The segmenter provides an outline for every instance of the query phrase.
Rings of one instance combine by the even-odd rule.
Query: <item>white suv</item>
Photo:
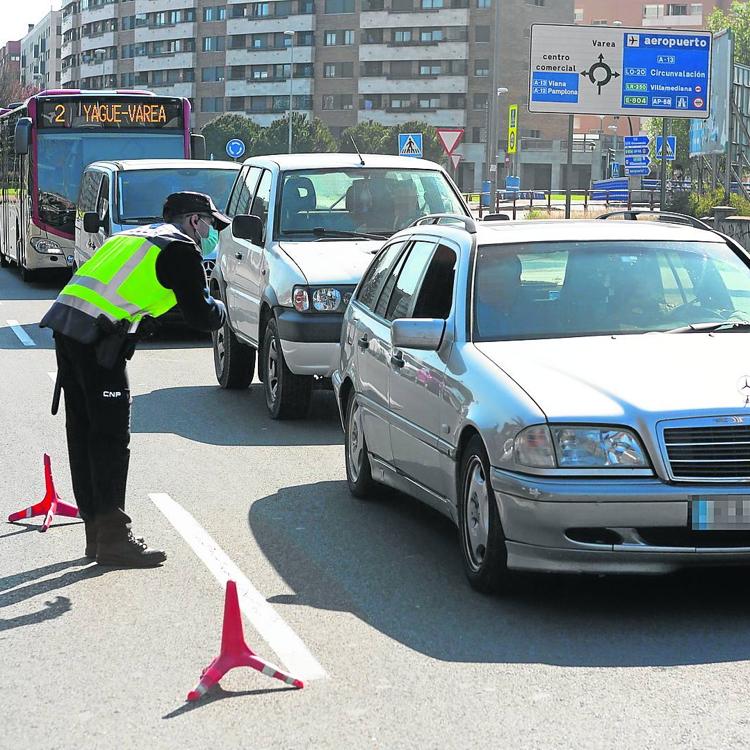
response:
[[[232,227],[221,233],[217,265],[211,279],[212,294],[221,298],[228,308],[227,324],[213,336],[215,371],[222,388],[246,388],[252,382],[257,350],[261,353],[258,375],[263,383],[268,409],[272,418],[299,418],[306,414],[314,381],[326,384],[338,362],[342,316],[358,281],[384,240],[423,215],[441,213],[471,214],[457,188],[439,164],[413,158],[349,154],[298,154],[251,158],[245,162],[230,196],[227,212],[233,219]]]

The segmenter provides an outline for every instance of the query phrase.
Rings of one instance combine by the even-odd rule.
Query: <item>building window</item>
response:
[[[221,21],[226,19],[226,11],[225,6],[214,6],[212,7],[205,7],[203,10],[203,21]]]
[[[425,63],[420,63],[419,68],[419,76],[435,77],[440,75],[442,71],[442,66],[440,62],[429,62]]]
[[[412,102],[410,97],[398,96],[391,96],[389,103],[389,108],[393,110],[406,110],[411,109]]]
[[[477,77],[489,77],[489,60],[485,59],[475,59],[474,75]]]
[[[414,8],[414,4],[413,0],[391,0],[391,10],[394,11],[411,12]]]
[[[216,67],[206,67],[202,68],[202,74],[201,78],[202,82],[221,82],[225,80],[225,70],[223,66]]]
[[[583,22],[584,16],[584,10],[581,8],[577,8],[575,9],[574,10],[574,20],[577,24]],[[645,11],[644,14],[645,16]]]
[[[413,65],[411,61],[391,61],[389,74],[391,79],[407,79],[412,77],[413,71]]]
[[[384,40],[384,33],[382,28],[378,29],[371,29],[367,28],[363,30],[363,35],[362,44],[382,44]]]
[[[324,66],[324,78],[353,78],[353,62],[343,62],[341,63],[326,63]]]
[[[526,0],[526,4],[531,5],[538,7],[544,7],[546,3],[546,0]]]
[[[256,18],[261,17],[267,17],[271,16],[271,7],[270,3],[255,3],[251,5],[251,15]]]
[[[666,16],[683,16],[688,15],[688,8],[687,4],[675,4],[671,3],[666,5]]]
[[[245,97],[239,96],[229,97],[228,104],[228,111],[237,112],[244,112],[245,106]]]
[[[412,34],[411,30],[394,30],[393,33],[393,42],[399,44],[404,44],[412,42]]]
[[[360,73],[361,77],[379,77],[383,75],[383,61],[366,61],[361,64]]]
[[[294,106],[296,110],[310,110],[313,108],[312,95],[295,95],[293,101],[294,99]]]
[[[479,25],[475,27],[475,42],[480,43],[489,43],[489,26],[483,26]]]
[[[474,93],[473,98],[473,110],[482,110],[487,109],[488,97],[487,93]]]
[[[434,28],[436,29],[424,29],[420,30],[420,41],[424,43],[432,43],[439,42],[443,40],[443,34],[442,29]]]
[[[594,19],[596,20],[592,20],[592,25],[599,26],[604,26],[608,25],[608,21],[605,19]]]
[[[384,10],[384,0],[361,0],[361,8],[363,12],[372,11],[380,11]]]
[[[487,9],[491,7],[491,0],[476,0],[476,7],[479,9]]]
[[[421,0],[421,9],[440,9],[444,7],[444,3],[443,0]]]
[[[343,45],[349,46],[354,45],[355,41],[354,30],[343,30]]]
[[[325,0],[324,10],[325,14],[332,14],[355,13],[355,4],[354,0]]]
[[[441,101],[439,96],[420,96],[418,100],[418,107],[421,109],[436,109],[440,108]]]
[[[201,111],[206,112],[224,112],[224,101],[223,97],[201,97]]]
[[[350,94],[342,94],[340,95],[324,95],[322,98],[322,110],[348,110],[353,109],[353,96]]]
[[[219,51],[223,51],[225,48],[225,44],[226,38],[222,36],[216,36],[214,37],[203,37],[202,44],[202,49],[204,52]]]
[[[236,50],[237,49],[244,49],[246,46],[246,35],[232,35],[229,37],[230,41],[230,49]]]

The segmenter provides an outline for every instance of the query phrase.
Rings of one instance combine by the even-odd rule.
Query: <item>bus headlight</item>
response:
[[[35,251],[41,254],[52,255],[61,255],[62,251],[59,245],[56,241],[41,237],[30,237],[30,242]]]

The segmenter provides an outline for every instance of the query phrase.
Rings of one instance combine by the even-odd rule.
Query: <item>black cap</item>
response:
[[[170,194],[163,205],[163,215],[165,219],[181,215],[192,214],[201,214],[213,216],[213,227],[220,231],[226,228],[231,223],[230,219],[216,208],[210,196],[202,193],[185,191]]]

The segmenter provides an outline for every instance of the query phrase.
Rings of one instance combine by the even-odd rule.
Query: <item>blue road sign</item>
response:
[[[626,165],[626,173],[631,176],[642,176],[650,174],[651,169],[647,166],[635,166],[627,167]]]
[[[520,177],[516,176],[507,176],[505,182],[505,189],[509,191],[516,191],[520,190]]]
[[[676,136],[667,136],[667,147],[666,160],[675,160],[676,156]],[[662,136],[656,136],[655,158],[661,161],[663,149],[663,141]]]
[[[624,136],[624,145],[626,149],[632,147],[645,146],[647,147],[649,145],[650,139],[648,135],[640,135],[636,136]]]
[[[619,177],[620,173],[620,167],[621,167],[620,163],[616,162],[612,162],[611,165],[611,175],[614,179],[615,178]]]
[[[673,116],[689,116],[706,117],[708,113],[708,91],[710,80],[710,38],[701,33],[689,34],[653,30],[634,33],[629,31],[624,35],[621,107],[626,110],[651,109],[668,109]]]
[[[246,149],[244,142],[238,139],[232,139],[227,142],[226,147],[226,154],[232,158],[239,158],[245,153]]]
[[[399,155],[420,158],[422,158],[423,152],[423,137],[422,133],[398,133],[398,139]]]
[[[625,162],[626,166],[649,165],[651,160],[648,156],[625,156]]]
[[[647,155],[650,153],[648,146],[639,146],[637,147],[627,147],[623,150],[626,156]]]

